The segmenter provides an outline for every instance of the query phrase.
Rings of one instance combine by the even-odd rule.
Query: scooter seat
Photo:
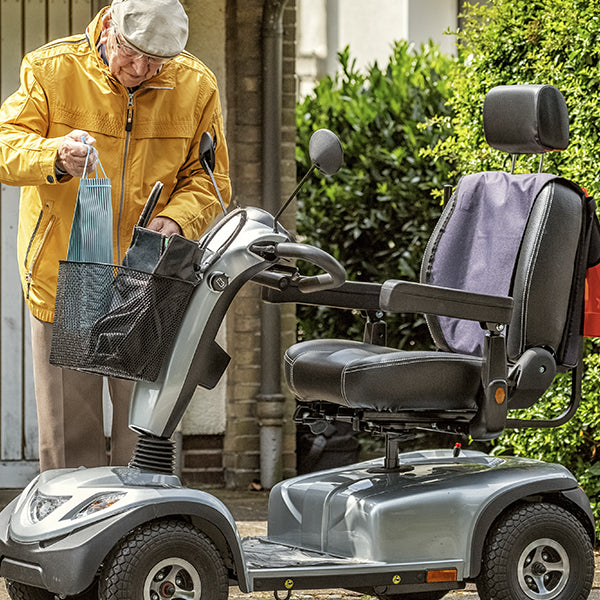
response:
[[[476,356],[430,351],[406,351],[350,340],[325,339],[302,342],[290,347],[285,355],[285,374],[289,385],[298,400],[305,402],[326,401],[351,408],[387,412],[422,411],[475,411],[477,407],[477,398],[481,391],[481,377],[482,359]]]

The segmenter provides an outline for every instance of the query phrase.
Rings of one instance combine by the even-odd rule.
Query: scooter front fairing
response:
[[[100,467],[91,469],[66,469],[44,472],[38,477],[0,513],[0,574],[5,578],[48,590],[62,596],[78,595],[91,585],[102,561],[123,535],[140,525],[158,519],[184,515],[218,533],[225,547],[229,547],[232,559],[241,565],[240,539],[231,513],[218,499],[208,493],[183,487],[176,476],[147,473],[127,467]]]

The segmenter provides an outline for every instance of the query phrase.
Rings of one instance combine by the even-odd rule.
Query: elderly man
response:
[[[18,236],[18,259],[24,293],[31,318],[35,389],[38,412],[41,469],[104,465],[107,461],[102,412],[102,377],[49,365],[49,359],[59,259],[65,259],[79,182],[90,144],[94,146],[112,185],[114,258],[121,261],[131,239],[132,232],[155,181],[161,181],[165,186],[148,228],[170,235],[174,233],[197,239],[219,212],[219,202],[198,160],[200,135],[207,130],[216,140],[215,178],[226,203],[231,194],[220,101],[215,77],[199,59],[184,51],[188,35],[188,17],[178,0],[115,0],[95,17],[84,34],[54,41],[23,57],[20,88],[0,107],[0,182],[22,187]],[[110,454],[112,464],[127,464],[137,437],[128,428],[128,411],[131,381],[109,380],[113,417]],[[94,168],[97,153],[89,153],[88,171]]]

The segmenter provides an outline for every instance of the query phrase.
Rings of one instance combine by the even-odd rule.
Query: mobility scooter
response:
[[[436,430],[481,440],[495,439],[506,427],[558,427],[574,415],[580,398],[584,277],[588,265],[599,262],[594,204],[573,183],[554,175],[487,172],[464,176],[447,202],[425,252],[420,283],[395,280],[378,283],[346,281],[343,266],[321,249],[296,242],[273,215],[252,207],[232,209],[197,242],[174,238],[140,262],[132,251],[126,266],[61,264],[59,287],[98,268],[95,301],[63,292],[57,311],[58,347],[72,349],[72,357],[54,356],[66,366],[136,379],[129,424],[140,436],[129,466],[42,472],[0,515],[0,570],[12,599],[29,600],[74,597],[107,600],[226,600],[230,584],[247,593],[273,591],[277,599],[303,589],[344,588],[390,600],[433,600],[475,581],[481,600],[586,600],[594,577],[594,521],[588,498],[565,467],[525,458],[496,456],[449,445],[448,449],[399,452],[399,442],[415,429]],[[297,400],[296,420],[316,428],[336,419],[385,439],[384,457],[297,477],[277,483],[270,492],[267,536],[241,539],[228,507],[208,492],[185,488],[173,471],[173,445],[169,439],[198,385],[211,389],[227,367],[228,355],[214,340],[230,303],[242,285],[251,280],[262,286],[264,301],[304,303],[362,310],[368,317],[363,340],[318,339],[296,343],[284,353],[286,381]],[[488,144],[516,156],[565,149],[569,141],[567,108],[560,91],[549,85],[500,86],[487,93],[482,114]],[[402,351],[386,346],[380,316],[386,312],[425,312],[437,351]],[[563,414],[543,421],[526,421],[510,412],[532,406],[546,393],[557,372],[572,372],[572,397]],[[319,129],[310,141],[313,166],[328,174],[339,168],[343,150],[334,133]],[[325,273],[304,277],[293,259],[315,263]],[[210,138],[200,151],[206,170],[211,173]],[[131,247],[140,246],[147,232],[140,226]],[[139,325],[142,344],[127,341]],[[183,307],[180,315],[170,322],[174,305]],[[160,315],[165,296],[169,310]]]

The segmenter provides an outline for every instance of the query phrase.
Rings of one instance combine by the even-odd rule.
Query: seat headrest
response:
[[[487,94],[484,102],[483,113],[484,131],[487,143],[494,148],[512,154],[537,154],[549,151],[566,149],[569,143],[569,124],[567,107],[563,96],[558,89],[550,85],[507,85],[493,88]]]

